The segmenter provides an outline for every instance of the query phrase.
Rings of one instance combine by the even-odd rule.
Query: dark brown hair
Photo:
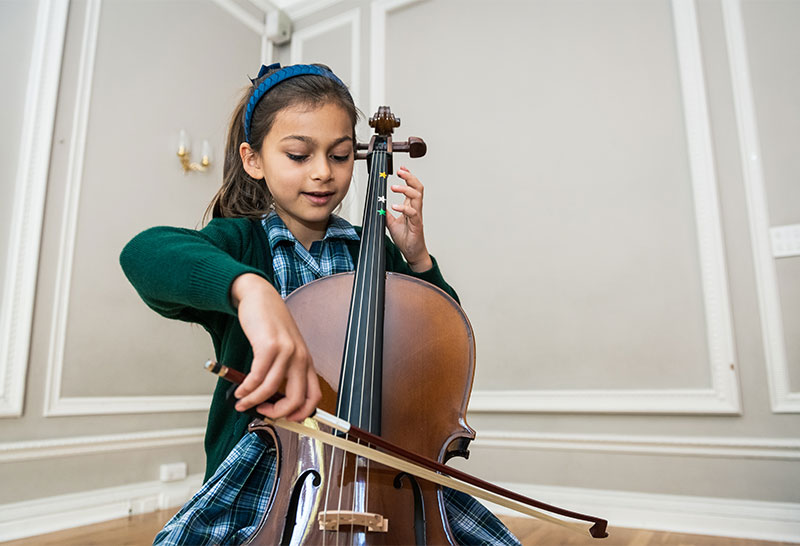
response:
[[[244,169],[239,151],[241,143],[245,142],[244,120],[247,104],[254,89],[263,81],[279,69],[273,69],[254,81],[246,90],[233,113],[226,141],[222,186],[212,200],[207,209],[204,218],[211,214],[212,218],[236,217],[261,218],[271,210],[273,200],[264,180],[253,179]],[[258,103],[253,112],[250,130],[250,145],[255,154],[260,154],[264,139],[270,130],[278,113],[286,108],[304,104],[315,108],[328,104],[335,104],[343,108],[350,118],[353,126],[353,138],[355,144],[355,126],[358,120],[359,113],[348,90],[327,77],[315,75],[304,75],[287,79],[270,89]],[[320,68],[331,71],[326,65],[316,64]]]

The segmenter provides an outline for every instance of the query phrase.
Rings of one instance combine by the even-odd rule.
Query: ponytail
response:
[[[210,213],[212,218],[240,217],[261,218],[271,210],[272,204],[272,197],[263,179],[259,180],[253,178],[244,169],[239,150],[240,144],[245,142],[244,131],[244,117],[249,93],[245,93],[236,108],[230,122],[226,141],[222,185],[210,203],[204,215],[204,221]],[[260,153],[263,136],[251,146],[255,153]]]

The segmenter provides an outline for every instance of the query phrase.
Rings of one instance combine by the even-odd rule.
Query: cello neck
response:
[[[369,170],[368,189],[364,211],[360,250],[356,268],[338,392],[337,416],[375,435],[380,435],[380,424],[381,409],[385,271],[386,186],[390,170],[389,137],[375,137],[367,157]]]

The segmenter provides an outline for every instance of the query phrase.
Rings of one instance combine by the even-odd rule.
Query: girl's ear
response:
[[[253,178],[257,180],[263,179],[264,175],[261,163],[261,159],[258,154],[256,154],[247,142],[242,142],[239,149],[241,159],[245,172]]]

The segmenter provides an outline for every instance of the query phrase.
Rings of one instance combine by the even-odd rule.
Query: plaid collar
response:
[[[278,245],[285,244],[289,244],[293,245],[298,242],[297,240],[276,212],[272,211],[261,221],[267,233],[270,249],[274,253]],[[359,237],[352,225],[347,221],[334,214],[331,214],[323,241],[334,240],[359,240]]]
[[[261,221],[265,229],[272,254],[272,262],[274,275],[273,282],[284,299],[297,288],[316,279],[329,275],[354,270],[354,265],[347,243],[350,239],[358,241],[359,237],[352,225],[343,219],[331,214],[325,235],[321,241],[314,241],[310,249],[305,249],[285,225],[277,213],[272,212]]]

